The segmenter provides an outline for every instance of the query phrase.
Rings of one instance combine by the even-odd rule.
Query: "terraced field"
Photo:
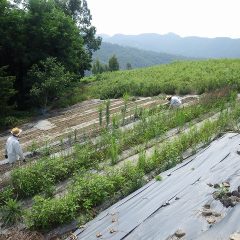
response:
[[[27,125],[22,127],[24,131],[21,137],[21,143],[25,152],[28,146],[30,146],[33,141],[40,145],[48,140],[52,142],[60,137],[66,137],[68,133],[73,133],[74,130],[79,130],[83,133],[86,133],[98,127],[98,108],[103,102],[99,100],[88,101],[77,105],[69,110],[63,111],[56,116],[51,117],[43,119],[51,124],[46,126],[38,127],[39,122],[27,124]],[[132,114],[135,106],[148,108],[161,102],[161,100],[153,100],[150,98],[141,98],[137,100],[128,104],[128,114]],[[121,112],[121,108],[125,105],[122,100],[111,100],[111,104],[110,113],[112,114]],[[0,154],[3,155],[5,143],[8,136],[9,135],[3,134],[0,138],[0,147],[1,151]]]
[[[17,224],[16,231],[19,236],[35,236],[31,239],[50,239],[54,237],[64,238],[64,233],[75,229],[80,225],[84,224],[110,205],[133,192],[162,172],[180,163],[188,156],[197,151],[199,147],[208,145],[214,137],[228,129],[237,130],[240,110],[236,102],[236,96],[230,92],[221,90],[200,96],[183,96],[184,108],[176,110],[170,110],[164,106],[166,102],[159,97],[149,98],[141,98],[127,102],[122,99],[110,100],[110,120],[105,116],[106,104],[99,100],[92,100],[76,105],[69,109],[55,113],[45,119],[23,126],[24,131],[20,141],[25,151],[30,150],[34,139],[36,141],[35,154],[28,153],[27,163],[20,166],[10,167],[5,160],[1,160],[1,184],[0,201],[8,210],[10,202],[24,210],[17,219],[25,224]],[[7,135],[2,133],[0,141],[2,154]],[[103,110],[102,123],[100,127],[99,108]],[[6,234],[11,232],[10,228],[2,224]],[[46,147],[47,140],[49,149],[48,154],[43,151]],[[31,231],[25,229],[26,225]],[[39,231],[33,233],[33,229]],[[119,123],[114,122],[117,118]],[[110,125],[106,126],[108,120]]]

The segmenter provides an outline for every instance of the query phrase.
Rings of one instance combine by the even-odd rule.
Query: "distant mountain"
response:
[[[163,53],[159,53],[151,51],[141,50],[136,48],[120,46],[120,45],[103,42],[102,43],[100,49],[93,54],[93,58],[95,59],[99,59],[101,63],[107,64],[110,57],[114,55],[115,54],[118,60],[121,69],[126,69],[126,64],[129,63],[131,64],[132,68],[135,68],[151,66],[161,64],[169,63],[175,60],[179,60],[190,59],[185,57],[181,56]]]
[[[129,35],[117,34],[113,36],[102,35],[103,41],[111,43],[118,44],[124,46],[129,46],[141,49],[153,51],[158,52],[162,52],[190,57],[205,58],[240,58],[240,39],[234,39],[223,37],[212,38],[192,37],[181,37],[173,33],[163,35],[152,33],[145,33],[147,34],[133,35]]]

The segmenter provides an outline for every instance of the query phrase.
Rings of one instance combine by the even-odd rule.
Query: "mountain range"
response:
[[[106,42],[116,44],[123,46],[133,47],[144,50],[179,55],[196,58],[240,58],[240,39],[233,39],[225,37],[210,38],[198,37],[180,37],[179,35],[172,33],[162,35],[154,33],[143,33],[145,34],[134,35],[130,35],[118,34],[111,36],[104,34],[100,35],[105,43]]]

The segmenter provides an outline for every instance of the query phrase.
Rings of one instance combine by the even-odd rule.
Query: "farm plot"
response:
[[[90,135],[90,133],[99,130],[99,107],[103,105],[103,102],[98,101],[98,103],[94,103],[91,104],[87,103],[85,107],[81,105],[70,110],[63,112],[58,116],[45,119],[40,121],[36,124],[28,124],[32,127],[28,128],[23,127],[24,131],[21,137],[21,144],[25,151],[30,150],[34,147],[33,144],[36,144],[35,148],[38,148],[47,144],[50,148],[51,142],[53,146],[54,144],[58,144],[57,140],[61,139],[62,141],[70,135],[72,134],[75,137],[80,137],[77,135]],[[141,98],[135,101],[127,103],[127,109],[125,117],[126,119],[133,114],[136,108],[150,108],[155,106],[163,102],[161,99]],[[110,114],[120,114],[121,110],[124,106],[124,102],[121,100],[112,100],[110,104]],[[0,142],[1,154],[4,154],[4,148],[7,136],[0,137]],[[103,125],[106,122],[105,117],[103,117]]]
[[[47,159],[42,159],[27,166],[14,169],[10,177],[9,187],[1,192],[0,199],[5,206],[5,209],[8,209],[11,198],[17,199],[23,201],[22,207],[27,208],[24,218],[25,224],[32,229],[43,230],[48,230],[71,221],[80,215],[79,223],[84,223],[90,218],[94,217],[102,203],[107,202],[114,202],[132,192],[142,186],[147,180],[146,176],[150,178],[161,172],[174,166],[178,163],[182,161],[182,155],[187,149],[192,148],[195,152],[199,143],[208,144],[212,137],[223,131],[227,128],[231,128],[236,125],[240,112],[232,95],[226,94],[222,95],[218,93],[216,97],[210,98],[204,96],[197,106],[189,106],[178,111],[167,111],[163,110],[152,113],[149,116],[147,111],[141,115],[139,123],[130,128],[123,131],[112,127],[100,134],[99,140],[95,143],[88,141],[81,145],[77,144],[74,148],[73,154],[67,157]],[[153,155],[148,157],[140,156],[136,165],[126,164],[114,170],[114,166],[121,160],[117,157],[124,151],[142,144],[146,144],[152,139],[162,136],[173,128],[177,127],[181,128],[187,123],[191,124],[193,120],[209,117],[209,116],[222,111],[222,112],[217,119],[211,122],[204,123],[199,129],[193,128],[187,133],[182,133],[173,141],[167,142],[156,150]],[[66,181],[67,179],[69,182],[63,195],[58,196],[56,189],[57,185]],[[25,203],[26,199],[36,195],[40,195],[33,198],[29,205]],[[13,204],[20,204],[15,199]],[[226,113],[222,110],[228,109]]]

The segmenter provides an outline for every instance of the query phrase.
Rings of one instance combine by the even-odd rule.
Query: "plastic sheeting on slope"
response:
[[[212,194],[216,189],[209,187],[208,183],[220,183],[225,181],[229,181],[231,185],[230,190],[235,190],[240,184],[240,157],[236,152],[240,147],[240,134],[228,133],[221,138],[213,142],[205,149],[173,168],[161,174],[164,180],[160,181],[153,180],[140,189],[104,211],[97,217],[87,224],[87,228],[77,230],[75,233],[80,240],[102,239],[121,240],[119,239],[132,240],[159,240],[172,239],[171,237],[177,229],[182,229],[186,234],[183,239],[215,240],[219,239],[228,239],[231,234],[240,230],[240,206],[238,205],[233,208],[226,208],[218,201],[212,198]],[[222,214],[222,218],[217,222],[212,225],[208,224],[205,217],[201,213],[204,204],[210,203],[213,210]],[[96,236],[97,232],[101,233],[101,238]]]

